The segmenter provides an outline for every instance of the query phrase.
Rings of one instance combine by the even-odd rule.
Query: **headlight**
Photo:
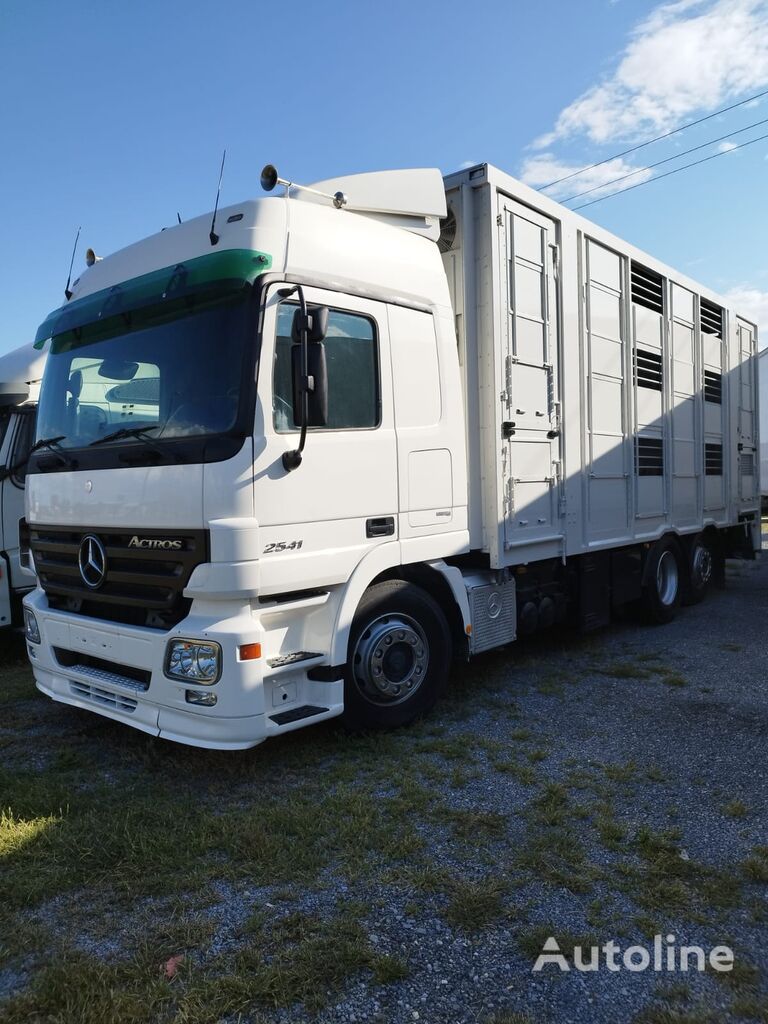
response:
[[[165,675],[170,678],[210,685],[218,681],[221,673],[221,649],[218,643],[190,640],[172,640],[168,644],[165,667]]]
[[[39,644],[41,640],[38,624],[34,612],[25,607],[24,610],[25,635],[27,640],[32,643]]]

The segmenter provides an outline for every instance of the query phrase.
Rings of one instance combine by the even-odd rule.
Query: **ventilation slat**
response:
[[[663,313],[663,279],[659,274],[633,261],[631,265],[631,293],[632,301],[646,308],[652,309],[656,312]]]
[[[714,371],[705,370],[704,375],[704,393],[705,401],[715,404],[722,405],[722,378],[721,374]]]
[[[723,333],[723,312],[722,308],[711,302],[701,297],[700,304],[700,313],[701,329],[704,333],[716,336],[722,339]]]
[[[664,448],[662,439],[639,436],[635,440],[637,473],[640,476],[661,476],[664,472]]]
[[[722,476],[723,472],[723,465],[722,444],[718,443],[705,443],[705,475],[710,476]]]
[[[634,360],[635,379],[638,387],[661,391],[663,386],[662,381],[662,354],[642,349],[635,349]]]

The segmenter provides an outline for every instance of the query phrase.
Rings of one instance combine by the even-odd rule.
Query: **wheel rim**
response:
[[[713,561],[711,552],[708,547],[702,544],[697,544],[694,553],[692,561],[692,574],[695,585],[701,588],[706,586],[711,580],[713,569]]]
[[[365,698],[373,704],[391,706],[401,703],[414,695],[422,685],[426,676],[429,662],[429,646],[424,631],[416,621],[407,615],[397,613],[379,617],[371,622],[360,635],[355,646],[352,661],[353,676],[358,689]]]
[[[667,607],[674,604],[678,591],[679,575],[677,561],[672,551],[667,550],[662,553],[657,566],[656,577],[657,592],[660,602]]]

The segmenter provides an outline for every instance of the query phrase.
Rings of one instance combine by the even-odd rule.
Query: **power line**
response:
[[[768,89],[736,103],[716,111],[697,120],[680,125],[673,129],[647,141],[596,162],[541,186],[537,190],[542,191],[594,168],[637,151],[654,143],[660,141],[687,129],[705,122],[713,118],[768,95]]]
[[[636,169],[626,174],[597,185],[564,199],[558,201],[562,203],[566,203],[627,179],[631,177],[669,162],[680,159],[684,156],[720,142],[758,126],[768,124],[768,119],[764,119],[724,135],[678,153],[648,165]]]
[[[716,153],[672,170],[627,187],[579,206],[570,209],[579,210],[647,184],[675,174],[687,169],[739,150],[758,142],[768,139],[767,134],[738,145],[730,149]]]

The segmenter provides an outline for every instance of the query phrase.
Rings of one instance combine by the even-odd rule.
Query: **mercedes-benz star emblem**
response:
[[[80,574],[86,586],[92,589],[97,589],[103,584],[106,574],[106,556],[104,547],[100,540],[94,535],[86,535],[83,539],[79,548],[78,563]]]

